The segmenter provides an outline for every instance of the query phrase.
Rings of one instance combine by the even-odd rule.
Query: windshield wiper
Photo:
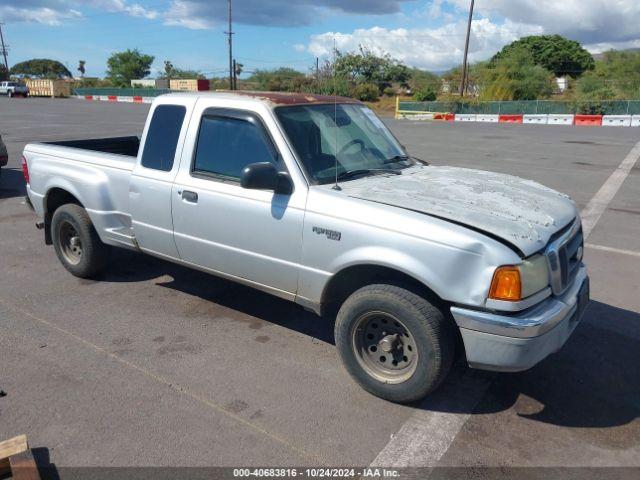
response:
[[[339,180],[348,178],[359,175],[374,174],[385,174],[402,175],[402,172],[394,169],[378,168],[380,169],[362,169],[350,170],[340,173],[337,178]]]
[[[388,164],[395,163],[402,161],[414,160],[415,161],[426,165],[430,164],[426,161],[416,157],[407,155],[397,155],[395,156],[390,158],[384,161],[384,164]]]

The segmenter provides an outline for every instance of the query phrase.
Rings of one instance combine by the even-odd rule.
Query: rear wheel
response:
[[[455,343],[451,325],[440,311],[425,299],[405,289],[390,285],[371,285],[358,290],[347,299],[340,309],[336,320],[335,339],[342,360],[349,373],[364,389],[377,396],[397,403],[407,403],[419,400],[435,390],[448,373],[452,363]]]
[[[53,215],[51,229],[53,244],[57,255],[60,261],[67,270],[74,275],[81,278],[91,278],[100,273],[106,266],[109,256],[109,247],[100,240],[85,209],[76,204],[67,204],[58,208]]]

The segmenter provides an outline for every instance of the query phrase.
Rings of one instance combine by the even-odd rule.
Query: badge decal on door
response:
[[[326,235],[326,237],[330,240],[340,241],[341,239],[341,232],[314,226],[312,230],[313,230],[313,232],[319,235]]]

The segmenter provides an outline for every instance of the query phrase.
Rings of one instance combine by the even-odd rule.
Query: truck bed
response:
[[[121,137],[103,138],[80,140],[59,141],[55,142],[45,142],[46,145],[53,145],[71,148],[128,156],[133,157],[137,156],[140,144],[140,139],[135,136],[129,136],[125,137]]]

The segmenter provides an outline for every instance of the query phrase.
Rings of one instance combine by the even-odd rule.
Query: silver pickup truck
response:
[[[460,168],[436,167],[410,156],[370,108],[352,99],[310,95],[242,92],[238,93],[174,94],[158,97],[151,107],[142,138],[133,137],[27,144],[23,162],[29,199],[41,220],[37,223],[65,268],[78,277],[96,277],[107,265],[111,246],[131,249],[240,282],[300,304],[335,323],[335,341],[346,370],[369,392],[395,402],[413,402],[434,391],[446,376],[456,356],[464,356],[472,368],[502,371],[526,370],[562,347],[577,325],[589,299],[589,281],[584,263],[581,221],[575,204],[570,198],[534,182],[495,173]]]

